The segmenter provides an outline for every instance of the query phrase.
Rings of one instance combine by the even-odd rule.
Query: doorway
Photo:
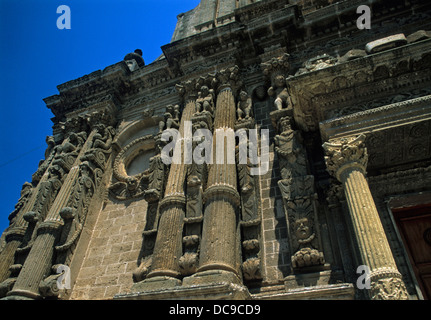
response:
[[[429,300],[431,297],[431,204],[392,210],[397,226],[408,255],[419,286],[422,292],[424,299]]]

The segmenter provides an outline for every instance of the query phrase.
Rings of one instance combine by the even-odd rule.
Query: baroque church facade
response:
[[[179,15],[172,42],[162,47],[163,55],[149,65],[144,62],[140,49],[128,54],[120,62],[58,86],[59,93],[43,100],[54,115],[52,136],[48,137],[44,161],[22,189],[21,197],[9,217],[10,224],[0,239],[0,297],[4,299],[258,299],[430,299],[431,291],[431,2],[416,0],[331,0],[202,0],[195,9]],[[162,152],[168,143],[162,136],[167,128],[179,133],[182,157],[187,143],[195,149],[205,141],[216,147],[222,140],[215,133],[242,132],[248,139],[237,139],[212,150],[234,154],[234,162],[166,162]],[[257,142],[245,149],[258,152],[260,162],[239,160],[242,146],[257,132]],[[371,8],[371,29],[359,29],[357,8],[363,4]],[[186,133],[210,130],[215,138],[204,141],[189,138]]]

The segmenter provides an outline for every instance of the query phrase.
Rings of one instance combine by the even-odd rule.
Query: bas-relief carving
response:
[[[285,112],[281,113],[280,110],[270,113],[278,133],[274,139],[275,149],[280,165],[280,173],[281,179],[277,182],[283,198],[284,207],[289,229],[289,237],[291,252],[291,265],[294,270],[300,270],[309,267],[323,266],[325,262],[317,229],[318,224],[315,205],[316,197],[314,183],[314,176],[308,174],[308,166],[303,139],[300,131],[292,129],[293,121],[292,113]]]
[[[150,159],[149,168],[137,174],[130,176],[127,172],[127,166],[138,156],[143,153],[152,151],[157,143],[152,135],[147,135],[134,140],[124,147],[115,158],[113,166],[113,178],[115,179],[110,185],[109,190],[111,195],[120,200],[124,200],[143,196],[151,183],[152,185],[151,189],[160,194],[160,188],[163,186],[156,187],[160,177],[159,171],[163,170],[163,166],[160,166],[161,160],[156,156]]]
[[[242,243],[243,257],[242,270],[245,281],[257,281],[262,280],[262,265],[261,238],[260,230],[261,218],[259,202],[259,193],[257,187],[256,177],[250,174],[250,169],[254,165],[250,163],[249,158],[246,164],[239,164],[239,144],[236,148],[237,165],[237,169],[239,185],[239,191],[241,199],[241,215]],[[240,141],[240,143],[246,143],[248,142]],[[254,147],[249,145],[250,149]]]
[[[362,134],[358,136],[347,138],[342,138],[337,141],[329,143],[329,142],[324,143],[323,147],[326,154],[325,159],[328,171],[331,175],[336,177],[341,183],[342,179],[340,175],[349,165],[353,165],[364,173],[365,173],[368,162],[368,154],[365,147],[365,142],[366,136]]]
[[[292,267],[297,268],[312,265],[320,265],[324,263],[322,252],[318,251],[317,233],[314,229],[316,222],[314,221],[315,211],[313,204],[314,177],[307,174],[307,156],[301,148],[303,143],[300,132],[291,128],[283,129],[281,123],[275,141],[276,151],[280,161],[281,175],[279,186],[285,200],[287,214],[290,216],[289,224],[291,228],[290,235],[293,244]],[[255,180],[249,174],[250,164],[238,164],[237,169],[241,202],[241,226],[243,233],[242,245],[244,260],[242,265],[244,280],[261,279],[259,253],[261,245],[259,231],[258,202]],[[144,237],[155,237],[157,206],[151,206],[159,201],[164,187],[162,182],[166,177],[166,170],[161,163],[161,158],[156,156],[151,159],[149,169],[135,176],[124,175],[110,186],[111,194],[118,199],[124,199],[143,196],[149,202],[148,213],[149,227],[144,230]],[[187,233],[183,238],[183,246],[184,254],[181,258],[180,264],[183,276],[196,272],[200,240],[198,232],[203,203],[202,192],[205,187],[206,180],[193,168],[188,173],[186,185],[186,217],[185,222]],[[92,164],[98,161],[97,155],[89,155],[80,168],[80,181],[76,186],[76,196],[77,202],[70,207],[82,209],[61,212],[64,224],[58,247],[68,247],[82,227],[77,212],[85,210],[85,193],[91,197],[92,189],[82,189],[82,186],[91,186],[94,181],[92,174]],[[201,114],[209,113],[213,116],[215,105],[215,92],[209,93],[221,85],[217,84],[207,92],[205,86],[200,86],[200,92],[196,106],[195,118],[203,121],[195,121],[192,128],[212,128],[212,119],[208,119]],[[286,78],[287,74],[280,76],[273,72],[271,86],[267,93],[274,99],[274,110],[279,111],[292,108]],[[237,98],[237,123],[246,122],[252,118],[252,100],[244,90]],[[174,106],[159,127],[160,133],[165,128],[178,128],[180,110]],[[308,73],[332,66],[333,61],[325,57],[318,59],[311,59],[304,66]],[[139,269],[135,276],[135,281],[140,281],[145,277],[151,264],[151,255],[143,254]],[[338,89],[345,88],[349,80],[344,77],[336,77],[330,85]],[[15,216],[26,202],[28,187],[24,193],[24,187],[22,197],[17,205]],[[67,165],[58,160],[58,168],[52,170],[53,174],[62,169],[67,173]],[[389,73],[382,68],[375,71],[375,76],[384,77]],[[38,182],[45,169],[43,162],[39,173],[35,175],[34,182]],[[280,67],[288,68],[288,63],[284,65],[283,58],[273,60],[275,66],[278,62]],[[214,79],[222,84],[227,82],[225,75],[221,74]],[[36,221],[40,218],[35,214],[25,216],[28,221]],[[147,240],[143,245],[151,252],[153,243]],[[109,140],[99,140],[100,148]],[[353,53],[345,59],[350,60],[356,57]],[[48,295],[50,290],[43,289],[44,295]],[[157,135],[155,145],[160,148]]]
[[[99,169],[98,166],[106,164],[106,158],[111,152],[110,145],[112,141],[112,128],[105,131],[106,127],[100,123],[94,126],[94,119],[103,120],[96,111],[87,116],[80,115],[71,118],[62,124],[64,141],[56,145],[52,137],[47,137],[48,146],[45,153],[45,158],[34,175],[32,181],[35,186],[32,190],[37,192],[33,197],[31,207],[26,210],[30,210],[22,214],[23,220],[28,223],[20,245],[15,254],[15,264],[11,266],[11,273],[10,278],[0,285],[3,296],[9,291],[19,275],[22,267],[34,245],[46,216],[70,170],[77,161],[81,162],[79,169],[81,174],[79,179],[74,181],[73,191],[69,196],[69,204],[77,210],[76,217],[64,213],[64,224],[59,236],[59,241],[55,247],[56,253],[53,258],[69,264],[72,253],[68,250],[72,248],[79,236],[85,217],[88,205],[79,204],[81,200],[85,203],[95,193],[91,191],[84,195],[86,188],[92,188],[92,183],[84,176],[88,176],[89,167],[94,167],[96,173]],[[90,150],[78,159],[79,154],[87,139],[87,131],[93,126],[95,133],[89,146]],[[46,290],[42,288],[41,293],[55,296],[59,293],[52,293],[54,289]],[[91,150],[95,151],[102,150],[102,154],[98,153],[91,154]],[[24,197],[20,203],[19,209],[23,208]],[[16,213],[22,213],[16,212],[12,220],[16,221]],[[97,172],[98,179],[102,176]]]
[[[93,126],[94,133],[88,149],[80,159],[79,170],[78,176],[72,187],[72,191],[66,205],[59,213],[63,223],[60,229],[58,239],[55,245],[54,263],[52,268],[53,274],[45,278],[40,283],[39,290],[43,297],[57,297],[61,292],[57,286],[57,278],[62,275],[56,272],[59,265],[69,265],[79,238],[86,220],[91,200],[100,187],[102,178],[109,158],[112,152],[112,145],[113,139],[116,133],[114,128],[100,123]]]
[[[289,90],[286,81],[286,79],[290,70],[290,65],[289,61],[290,55],[285,53],[283,56],[277,58],[273,58],[269,61],[261,64],[263,71],[264,75],[269,78],[271,85],[267,92],[269,96],[274,97],[274,110],[280,110],[288,108],[292,108],[292,104],[290,98]]]

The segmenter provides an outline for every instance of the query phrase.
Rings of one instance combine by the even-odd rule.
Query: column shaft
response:
[[[30,198],[28,200],[18,213],[13,224],[6,234],[6,242],[4,250],[0,254],[0,282],[1,282],[8,278],[10,274],[9,268],[15,261],[15,253],[22,243],[26,230],[28,226],[28,222],[24,218],[24,214],[32,210],[36,202],[42,184],[48,180],[49,172],[49,165],[35,188],[33,188]],[[46,160],[50,166],[56,152],[53,152]]]
[[[185,214],[185,200],[184,183],[186,179],[187,169],[184,159],[184,140],[180,140],[181,146],[181,163],[172,163],[170,169],[164,197],[160,204],[160,218],[154,250],[151,270],[147,277],[165,276],[176,277],[180,276],[179,267],[179,260],[182,254],[182,245],[183,229]],[[191,99],[187,101],[182,115],[179,132],[184,138],[184,121],[190,121],[195,109],[195,100]]]
[[[368,155],[364,144],[365,136],[361,135],[354,138],[342,139],[336,143],[325,143],[323,146],[327,155],[325,159],[329,172],[342,183],[349,210],[350,217],[355,233],[362,261],[368,268],[370,272],[366,277],[370,284],[369,295],[371,299],[408,299],[407,291],[401,275],[398,270],[369,187],[365,177]]]
[[[221,165],[216,163],[217,151],[216,145],[222,141],[217,141],[217,131],[224,130],[225,133],[232,129],[232,135],[236,118],[234,97],[231,88],[224,88],[218,95],[217,99],[214,126],[213,148],[214,152],[213,163],[209,169],[208,182],[208,186],[204,194],[205,203],[201,250],[200,257],[200,266],[198,271],[211,270],[227,270],[239,274],[238,270],[239,266],[237,218],[237,208],[239,200],[239,195],[237,191],[237,175],[235,163],[231,164],[227,162],[229,152],[235,152],[235,149],[229,150],[227,141],[225,141],[223,152],[224,152],[224,161]]]
[[[351,219],[356,232],[360,251],[362,255],[363,262],[372,270],[384,267],[397,268],[393,257],[377,210],[367,182],[362,172],[358,170],[352,169],[342,175],[344,190],[349,209]]]
[[[41,281],[51,273],[50,270],[54,253],[54,247],[58,239],[59,233],[63,224],[60,214],[60,210],[65,207],[72,191],[75,181],[78,177],[79,173],[79,165],[81,162],[80,158],[88,150],[91,145],[95,131],[92,131],[76,159],[74,165],[69,172],[61,188],[44,221],[38,228],[38,235],[31,249],[19,275],[12,291],[8,293],[8,296],[20,296],[34,299],[40,297],[39,292],[39,285]]]

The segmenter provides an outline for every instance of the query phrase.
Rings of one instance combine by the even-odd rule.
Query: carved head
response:
[[[33,188],[33,185],[31,183],[27,182],[25,182],[22,187],[21,192],[21,196],[25,195],[28,192]]]
[[[135,191],[138,186],[138,182],[139,182],[137,178],[135,177],[128,177],[127,182],[127,186],[128,190],[133,191],[134,189]]]
[[[248,93],[245,91],[241,91],[239,95],[240,96],[240,100],[242,101],[246,101],[248,97]]]
[[[305,218],[302,218],[295,220],[294,224],[294,228],[295,234],[297,238],[303,240],[309,238],[312,233],[311,227],[308,218],[304,217]]]
[[[286,86],[286,84],[285,77],[282,75],[278,75],[274,78],[274,82],[275,86],[281,88]]]
[[[197,186],[201,184],[201,181],[197,175],[191,175],[188,179],[187,181],[187,185],[190,187],[192,187]]]
[[[206,86],[202,86],[201,89],[201,96],[205,97],[206,96],[209,94],[209,88]]]
[[[79,165],[81,174],[81,176],[90,176],[91,170],[90,165],[88,161],[85,161],[83,162]]]

